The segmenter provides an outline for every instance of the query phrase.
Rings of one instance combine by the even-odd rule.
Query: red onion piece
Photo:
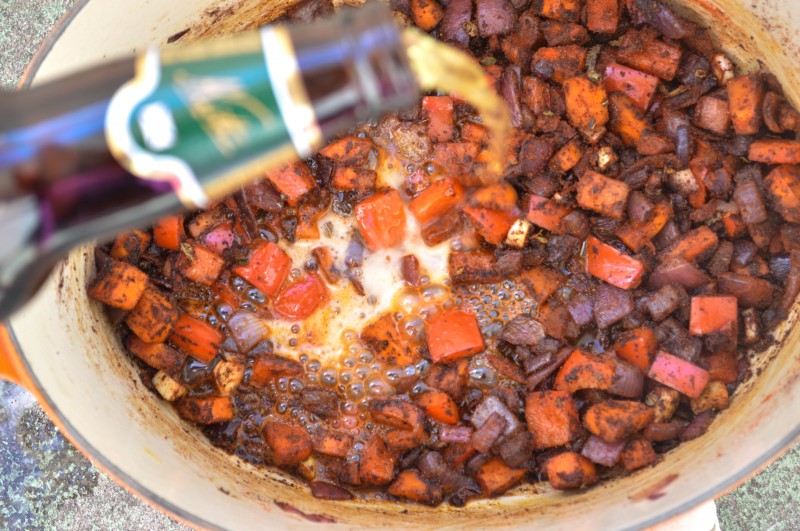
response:
[[[266,321],[262,319],[250,312],[241,310],[233,314],[228,321],[228,326],[240,352],[245,354],[251,350],[259,343],[263,340],[269,337],[270,330],[267,325]]]
[[[520,104],[519,97],[521,79],[520,66],[511,66],[505,69],[500,82],[500,91],[502,96],[508,105],[511,116],[511,123],[514,128],[520,128],[522,121],[522,112]]]
[[[444,41],[466,47],[469,43],[470,38],[464,27],[471,20],[472,4],[471,0],[451,0],[445,10],[440,27],[440,35]]]
[[[495,412],[505,419],[506,423],[504,433],[507,434],[516,430],[519,425],[519,421],[516,417],[500,399],[494,396],[487,396],[482,402],[477,405],[471,416],[471,422],[476,429],[480,428]]]
[[[611,386],[608,390],[610,393],[627,398],[637,398],[641,396],[644,388],[644,376],[640,369],[635,366],[621,360],[617,360],[613,381]]]
[[[235,241],[235,237],[230,223],[225,223],[216,227],[204,236],[203,241],[206,247],[210,250],[218,254],[222,254],[227,249],[231,247]]]
[[[472,436],[473,430],[466,426],[459,426],[443,425],[440,430],[439,435],[439,439],[444,442],[453,443],[465,443],[470,441]]]
[[[472,446],[478,451],[482,453],[488,453],[497,441],[504,433],[508,424],[501,413],[493,412],[488,418],[473,434],[471,440]]]
[[[584,445],[581,454],[588,459],[593,462],[604,466],[611,467],[615,465],[619,459],[621,453],[627,443],[626,439],[612,444],[594,435],[591,435]]]
[[[723,273],[718,278],[718,288],[721,293],[736,296],[738,300],[740,307],[747,308],[751,307],[762,308],[768,307],[773,301],[775,286],[766,280],[739,274],[731,273]]]
[[[478,28],[481,36],[486,37],[508,33],[514,28],[516,18],[516,14],[513,6],[506,0],[476,0],[476,16]]]
[[[691,33],[693,29],[688,21],[677,15],[664,5],[658,4],[656,8],[649,14],[649,22],[661,33],[667,38],[677,40],[685,37]]]
[[[676,284],[683,286],[686,290],[693,290],[709,282],[709,277],[701,270],[694,265],[682,259],[675,259],[659,266],[652,272],[649,278],[648,285],[649,289],[657,289],[665,285]]]
[[[319,499],[336,500],[349,500],[353,499],[353,495],[349,490],[334,484],[323,481],[312,481],[310,485],[312,496]]]

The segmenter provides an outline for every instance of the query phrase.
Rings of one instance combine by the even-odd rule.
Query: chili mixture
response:
[[[308,160],[284,166],[205,211],[162,219],[152,230],[127,232],[96,252],[98,272],[88,294],[106,304],[130,354],[141,363],[142,380],[189,421],[200,425],[213,444],[257,466],[277,466],[306,479],[314,496],[331,500],[373,495],[434,505],[499,495],[524,482],[548,481],[556,489],[580,488],[657,463],[663,453],[704,433],[747,371],[749,353],[763,350],[772,340],[770,331],[785,319],[800,289],[800,117],[770,73],[739,73],[728,56],[714,47],[707,31],[653,0],[451,0],[398,0],[393,4],[399,23],[413,24],[442,40],[471,51],[510,108],[513,127],[503,180],[487,185],[474,177],[486,158],[489,133],[474,110],[455,95],[427,94],[415,109],[367,124],[328,145]],[[295,9],[288,18],[306,20],[331,12],[331,4],[314,0]]]

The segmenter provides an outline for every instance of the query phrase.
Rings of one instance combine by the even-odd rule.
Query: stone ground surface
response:
[[[0,381],[0,529],[42,529],[101,530],[157,529],[176,530],[185,528],[126,492],[93,466],[61,436],[28,393],[12,385]],[[800,446],[797,446],[763,472],[717,502],[720,522],[723,531],[779,531],[800,529]],[[0,0],[0,87],[8,89],[15,87],[24,68],[51,27],[73,4],[73,0]]]

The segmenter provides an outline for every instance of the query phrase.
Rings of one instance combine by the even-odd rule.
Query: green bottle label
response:
[[[220,197],[269,167],[287,159],[309,155],[321,142],[320,133],[303,87],[288,33],[281,27],[267,27],[260,31],[163,51],[151,50],[139,59],[135,79],[120,89],[111,100],[106,119],[106,136],[111,150],[124,167],[139,177],[171,182],[182,201],[189,207],[204,207],[210,197]]]

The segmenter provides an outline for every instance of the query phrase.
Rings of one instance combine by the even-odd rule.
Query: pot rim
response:
[[[139,483],[109,460],[85,439],[56,406],[33,372],[22,350],[11,322],[6,322],[6,328],[11,342],[18,355],[20,362],[35,388],[37,399],[49,417],[59,429],[90,462],[112,478],[120,486],[146,503],[175,519],[195,529],[224,529],[180,508]],[[800,425],[796,425],[791,432],[764,451],[754,460],[727,480],[713,485],[686,502],[625,529],[645,529],[667,522],[711,499],[715,499],[735,489],[779,459],[800,437]],[[73,5],[52,28],[37,49],[20,78],[18,89],[30,88],[43,62],[70,24],[91,0],[76,0]]]

